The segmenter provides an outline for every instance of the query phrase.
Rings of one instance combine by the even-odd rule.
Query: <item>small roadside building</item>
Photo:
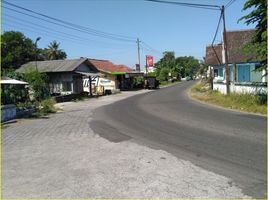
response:
[[[116,91],[132,89],[133,87],[133,78],[136,76],[143,76],[143,73],[133,71],[132,69],[124,65],[116,65],[111,62],[107,60],[89,59],[88,60],[89,64],[92,65],[97,68],[102,75],[103,76],[99,76],[92,80],[93,89],[96,86],[102,86],[106,92],[107,93],[112,93]],[[89,79],[85,77],[83,81],[84,81],[84,90],[87,91],[89,83]]]
[[[29,98],[27,89],[25,87],[29,84],[26,82],[14,79],[4,76],[2,76],[0,81],[1,85],[1,122],[4,122],[10,120],[15,119],[17,114],[15,103],[19,103],[20,102],[22,103],[28,100],[28,98]]]
[[[226,35],[227,39],[228,57],[228,67],[230,88],[230,92],[245,93],[266,93],[267,81],[265,76],[266,72],[265,70],[259,70],[260,66],[260,62],[257,58],[257,56],[252,53],[246,53],[242,51],[241,47],[246,44],[250,41],[255,31],[253,28],[248,30],[227,31]],[[222,93],[226,93],[225,61],[223,43],[212,46],[211,45],[207,46],[206,49],[205,64],[208,65],[208,76],[213,76],[213,89],[221,92]]]
[[[56,60],[29,62],[23,65],[15,71],[22,73],[32,70],[37,70],[48,75],[49,79],[48,83],[51,96],[52,95],[62,95],[75,94],[79,94],[83,92],[83,78],[87,76],[91,80],[99,76],[100,74],[97,68],[89,63],[87,58],[82,58],[78,59]],[[93,93],[90,86],[88,90],[91,95]]]

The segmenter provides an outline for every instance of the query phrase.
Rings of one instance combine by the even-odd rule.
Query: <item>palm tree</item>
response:
[[[51,42],[50,43],[46,49],[44,50],[45,54],[45,56],[46,56],[48,60],[54,60],[65,59],[67,56],[65,52],[61,49],[59,49],[59,47],[60,43],[57,43],[55,40]]]

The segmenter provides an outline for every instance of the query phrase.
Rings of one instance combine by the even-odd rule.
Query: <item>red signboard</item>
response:
[[[146,57],[146,61],[147,67],[153,67],[154,63],[153,62],[153,56],[147,55]]]
[[[136,64],[136,71],[140,71],[140,65],[138,64]]]

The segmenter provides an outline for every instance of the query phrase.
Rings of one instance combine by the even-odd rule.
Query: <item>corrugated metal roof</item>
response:
[[[15,71],[20,72],[24,72],[28,70],[35,69],[36,67],[36,62],[38,71],[43,72],[69,72],[73,71],[81,64],[87,60],[87,58],[81,58],[79,59],[61,60],[40,61],[34,62],[36,61],[29,62],[23,65],[18,69]]]

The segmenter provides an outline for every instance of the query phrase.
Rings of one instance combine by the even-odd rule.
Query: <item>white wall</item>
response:
[[[243,94],[247,93],[254,94],[260,93],[264,94],[268,93],[266,91],[267,87],[265,86],[261,86],[247,85],[243,85],[239,84],[239,85],[230,84],[230,92],[233,92]],[[225,84],[213,83],[213,90],[218,90],[220,92],[224,94],[226,94],[226,86]]]

